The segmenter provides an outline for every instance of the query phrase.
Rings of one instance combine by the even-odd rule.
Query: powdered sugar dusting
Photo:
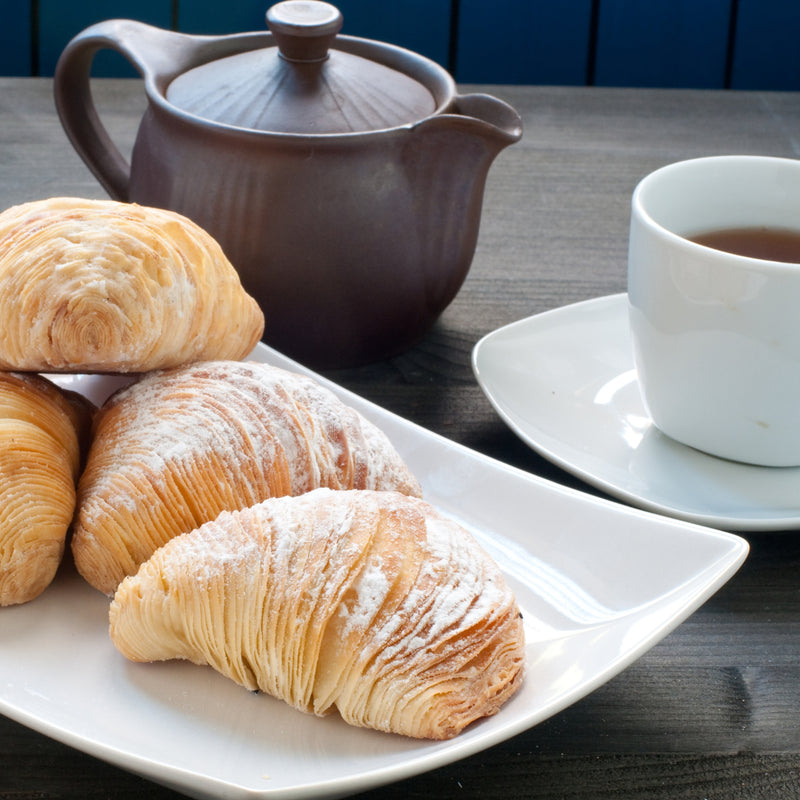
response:
[[[189,576],[192,581],[200,585],[200,590],[205,591],[212,581],[227,573],[238,575],[246,574],[259,564],[264,551],[255,540],[232,536],[228,525],[226,515],[222,515],[215,524],[205,526],[199,536],[186,534],[173,541],[180,543],[170,551],[170,556],[159,563],[163,580],[173,585]]]
[[[420,486],[390,442],[375,437],[367,420],[311,378],[258,362],[210,361],[149,373],[110,397],[96,416],[93,440],[81,479],[72,548],[78,570],[94,588],[107,593],[169,539],[198,527],[224,510],[241,509],[271,497],[302,495],[320,486],[340,490],[370,487],[419,495]]]
[[[118,648],[138,660],[179,657],[210,665],[250,689],[259,688],[303,710],[324,714],[336,707],[347,722],[417,736],[450,737],[475,717],[492,713],[516,687],[523,660],[521,630],[514,601],[496,566],[467,532],[423,501],[389,492],[337,491],[321,488],[299,497],[272,498],[239,512],[229,512],[162,547],[133,578],[125,579],[111,606],[111,636]]]
[[[0,361],[8,368],[41,371],[137,372],[205,358],[238,358],[250,351],[263,330],[263,315],[255,300],[243,290],[238,276],[216,241],[196,224],[174,212],[127,203],[67,197],[54,197],[13,206],[0,214],[0,267],[4,280],[0,303],[6,333],[0,342]]]
[[[342,604],[340,611],[346,618],[346,622],[343,632],[343,636],[348,636],[353,629],[365,630],[380,609],[386,598],[390,585],[383,568],[381,558],[370,561],[354,586],[356,601],[350,609]]]
[[[512,601],[512,596],[495,564],[483,552],[470,534],[452,521],[440,517],[427,519],[428,543],[433,558],[441,563],[448,561],[456,568],[448,573],[457,576],[457,582],[450,585],[449,591],[441,597],[438,616],[442,621],[458,619],[462,627],[467,628],[489,615],[493,609],[505,606]]]
[[[372,640],[380,645],[379,663],[389,663],[396,659],[412,658],[437,651],[449,640],[457,641],[460,635],[507,611],[515,601],[498,568],[469,533],[454,522],[443,517],[429,507],[425,522],[427,535],[425,547],[427,554],[415,582],[395,615],[385,620],[381,631],[371,631]]]
[[[211,362],[150,374],[113,397],[102,413],[110,421],[107,432],[101,423],[92,456],[103,460],[105,476],[143,470],[155,477],[167,469],[212,452],[228,469],[238,471],[240,462],[246,458],[262,469],[272,465],[280,458],[289,473],[289,485],[284,493],[299,494],[321,485],[347,489],[354,460],[365,464],[370,488],[402,488],[409,480],[408,470],[387,440],[376,444],[376,435],[370,424],[309,378],[262,364],[234,362]],[[101,476],[93,491],[103,492]]]

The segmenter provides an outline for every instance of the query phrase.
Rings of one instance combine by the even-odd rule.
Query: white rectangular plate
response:
[[[524,615],[527,640],[527,677],[521,690],[492,718],[479,722],[448,743],[422,742],[347,726],[337,718],[313,719],[265,695],[249,693],[209,669],[184,663],[132,664],[113,648],[107,633],[108,600],[82,581],[67,560],[55,582],[40,598],[26,605],[0,609],[0,713],[67,744],[195,798],[334,798],[358,792],[447,764],[514,736],[575,702],[621,671],[672,630],[734,574],[747,555],[747,543],[739,537],[600,500],[537,478],[459,446],[320,379],[387,433],[421,481],[428,500],[471,530],[507,574]],[[58,379],[100,403],[119,380],[98,375]],[[297,371],[309,371],[260,344],[252,358]]]

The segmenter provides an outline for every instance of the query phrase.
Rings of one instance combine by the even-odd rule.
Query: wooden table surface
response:
[[[592,491],[527,448],[498,418],[471,375],[470,350],[481,336],[509,322],[576,301],[624,291],[630,194],[639,179],[654,168],[683,158],[732,152],[800,157],[800,94],[495,86],[483,88],[513,104],[525,118],[524,140],[500,155],[489,175],[480,240],[471,271],[459,295],[419,347],[383,363],[328,374],[336,381],[403,416],[470,447],[537,474]],[[747,534],[752,553],[738,574],[684,623],[627,670],[568,709],[504,744],[436,771],[361,796],[365,798],[512,798],[745,800],[800,797],[800,534],[786,532]],[[0,206],[55,195],[105,196],[67,142],[53,108],[51,83],[45,79],[0,79]],[[0,798],[152,798],[162,800],[179,796],[0,717]],[[130,146],[144,101],[138,81],[101,81],[95,89],[105,122],[124,149]]]

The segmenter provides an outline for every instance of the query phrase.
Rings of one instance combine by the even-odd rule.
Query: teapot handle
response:
[[[54,76],[54,92],[56,107],[66,133],[74,148],[113,199],[129,201],[130,165],[120,152],[100,120],[92,96],[90,82],[91,64],[96,53],[103,49],[115,50],[125,57],[137,70],[144,79],[147,93],[151,98],[162,96],[172,78],[198,64],[233,53],[263,47],[266,34],[229,34],[218,36],[199,36],[167,30],[129,19],[113,19],[94,24],[75,36],[66,46],[57,63]]]
[[[91,26],[74,37],[61,54],[54,75],[54,94],[56,106],[63,127],[74,148],[113,199],[125,201],[129,200],[130,165],[117,148],[100,119],[93,100],[90,82],[90,69],[95,54],[102,49],[113,49],[126,57],[147,81],[154,81],[165,69],[165,58],[180,35],[131,20],[109,20]]]

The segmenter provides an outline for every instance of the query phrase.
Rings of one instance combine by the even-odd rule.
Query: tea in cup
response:
[[[654,171],[640,182],[633,193],[628,262],[629,313],[635,364],[645,406],[658,430],[675,440],[715,456],[763,466],[800,466],[800,160],[757,156],[718,156],[678,162]]]

